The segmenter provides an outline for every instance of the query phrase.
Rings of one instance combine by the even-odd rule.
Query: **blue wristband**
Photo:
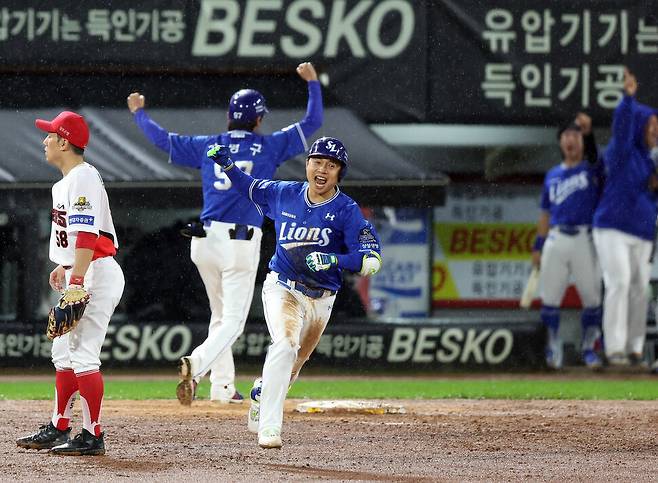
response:
[[[541,236],[537,235],[533,245],[533,251],[542,251],[546,238]]]

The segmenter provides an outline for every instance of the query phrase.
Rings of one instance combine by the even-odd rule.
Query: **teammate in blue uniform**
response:
[[[541,318],[547,330],[546,362],[549,368],[558,369],[563,366],[563,344],[559,335],[560,305],[570,278],[573,278],[583,305],[582,318],[582,340],[581,345],[583,362],[590,368],[599,368],[602,364],[597,352],[601,341],[601,276],[591,236],[592,219],[600,194],[602,172],[589,116],[580,113],[575,120],[559,129],[558,139],[564,160],[548,172],[545,178],[541,204],[541,211],[533,255],[533,265],[541,266],[540,279],[542,301]]]
[[[338,183],[348,171],[348,155],[342,143],[334,138],[324,137],[317,140],[310,149],[306,163],[306,182],[292,182],[255,179],[236,168],[226,146],[216,146],[207,153],[222,167],[237,190],[249,198],[259,211],[275,221],[277,240],[276,251],[269,264],[270,271],[263,286],[262,297],[265,316],[272,342],[268,350],[261,379],[257,379],[252,390],[252,405],[249,412],[249,429],[258,432],[259,445],[264,448],[281,448],[281,431],[283,419],[283,406],[289,386],[295,381],[302,367],[318,343],[330,317],[336,293],[341,288],[341,271],[346,270],[368,276],[375,274],[381,268],[380,243],[373,226],[363,218],[359,207],[352,199],[340,191]]]
[[[312,64],[305,62],[296,67],[299,76],[308,83],[308,103],[305,117],[298,122],[270,135],[261,135],[257,131],[267,110],[264,97],[253,89],[244,89],[237,92],[230,99],[228,111],[228,131],[217,135],[189,136],[168,132],[153,121],[144,110],[145,100],[139,93],[132,93],[128,98],[128,106],[136,123],[150,141],[168,154],[170,163],[201,170],[203,193],[203,209],[200,217],[203,226],[191,225],[189,232],[191,236],[191,258],[197,267],[206,289],[210,304],[211,316],[207,339],[188,356],[181,358],[179,365],[180,382],[177,388],[177,397],[182,404],[189,405],[193,401],[198,381],[210,370],[211,399],[220,402],[240,402],[244,399],[236,390],[234,384],[235,370],[231,347],[242,332],[250,308],[259,260],[263,216],[253,204],[233,188],[230,180],[215,163],[207,158],[206,153],[210,146],[217,144],[226,145],[237,166],[242,170],[259,178],[272,178],[279,164],[308,150],[306,139],[322,125],[323,110],[320,84]]]
[[[605,288],[603,327],[606,357],[611,365],[626,365],[630,362],[641,363],[646,333],[649,283],[651,267],[650,260],[655,233],[657,213],[655,187],[655,168],[649,152],[658,145],[658,118],[655,110],[636,101],[637,83],[635,76],[626,70],[624,80],[624,95],[614,113],[611,137],[604,156],[606,175],[606,180],[601,198],[593,219],[594,240],[602,268]]]

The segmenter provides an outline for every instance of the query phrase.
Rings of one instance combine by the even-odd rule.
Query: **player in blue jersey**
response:
[[[650,260],[655,232],[657,215],[656,196],[653,187],[655,167],[650,155],[651,150],[658,144],[658,118],[654,109],[639,103],[635,100],[638,85],[635,76],[626,70],[624,78],[624,95],[614,113],[611,138],[604,155],[606,179],[602,195],[593,220],[594,240],[602,268],[605,288],[603,327],[606,357],[611,365],[626,365],[630,362],[640,364],[643,358],[651,265]]]
[[[563,344],[559,335],[560,305],[570,279],[574,280],[583,304],[581,349],[584,363],[591,368],[599,368],[603,365],[597,353],[601,340],[601,275],[591,236],[592,218],[599,198],[602,171],[592,130],[591,118],[581,112],[574,120],[558,130],[558,141],[564,160],[548,172],[545,178],[541,203],[541,209],[533,255],[533,266],[541,266],[540,277],[542,305],[541,317],[547,331],[546,362],[549,368],[558,369],[563,366]]]
[[[237,190],[249,198],[259,210],[275,222],[277,241],[276,251],[269,264],[270,271],[263,286],[262,297],[265,316],[272,342],[268,350],[261,379],[257,379],[251,392],[252,404],[249,413],[249,429],[258,432],[259,445],[264,448],[281,448],[281,433],[284,403],[288,389],[299,375],[300,370],[317,345],[330,317],[336,294],[341,286],[341,272],[346,270],[368,276],[375,274],[381,268],[380,243],[373,226],[364,219],[357,204],[337,187],[348,170],[348,155],[342,143],[334,138],[322,137],[311,146],[306,163],[306,182],[292,182],[255,179],[236,167],[226,146],[216,146],[207,153],[222,167]]]
[[[217,144],[227,145],[239,169],[260,178],[272,178],[279,164],[309,149],[306,141],[322,124],[323,110],[320,84],[313,66],[307,62],[296,67],[298,75],[308,83],[308,103],[305,117],[300,121],[270,135],[261,135],[257,131],[267,110],[263,96],[255,90],[245,89],[236,92],[229,101],[228,114],[228,131],[212,136],[190,136],[171,133],[156,124],[145,112],[145,98],[137,92],[128,96],[128,106],[138,126],[152,143],[167,153],[171,163],[201,170],[203,194],[203,208],[200,218],[203,226],[191,225],[189,233],[191,237],[191,259],[196,265],[206,288],[211,310],[208,338],[189,355],[180,359],[179,366],[180,383],[177,388],[177,397],[182,404],[189,405],[194,398],[198,381],[210,370],[211,400],[222,402],[240,402],[244,399],[236,390],[234,384],[235,370],[231,347],[242,332],[250,308],[259,260],[263,216],[252,203],[233,188],[230,180],[217,165],[207,158],[206,153],[210,146]]]

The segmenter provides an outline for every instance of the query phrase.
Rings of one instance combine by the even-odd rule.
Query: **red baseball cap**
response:
[[[55,133],[67,140],[72,144],[83,149],[87,146],[89,138],[89,129],[83,117],[76,113],[69,111],[63,111],[51,121],[37,119],[35,122],[36,127],[48,133]]]

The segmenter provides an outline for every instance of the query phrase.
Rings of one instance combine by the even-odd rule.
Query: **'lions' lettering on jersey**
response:
[[[319,287],[331,290],[339,290],[341,283],[341,269],[335,268],[321,272],[311,272],[306,263],[306,257],[310,252],[318,251],[337,254],[380,252],[380,244],[374,228],[363,216],[357,204],[350,198],[338,190],[332,198],[321,203],[314,204],[307,198],[308,184],[304,182],[293,182],[262,180],[255,179],[249,190],[249,195],[260,211],[274,220],[277,237],[277,247],[269,265],[270,270],[283,274],[289,279],[298,281],[312,287]]]
[[[329,236],[333,231],[329,228],[310,227],[298,226],[294,221],[288,227],[288,222],[282,222],[280,229],[280,233],[278,241],[281,245],[286,250],[300,246],[309,246],[313,245],[323,247],[329,245]]]
[[[550,225],[591,225],[594,212],[600,195],[601,176],[601,168],[599,164],[593,165],[583,161],[576,166],[570,168],[562,164],[553,167],[547,174],[545,178],[541,204],[542,209],[550,212]]]
[[[570,196],[577,191],[581,190],[585,190],[589,187],[588,172],[582,171],[566,178],[551,178],[549,186],[549,195],[551,203],[557,205],[561,204]]]

